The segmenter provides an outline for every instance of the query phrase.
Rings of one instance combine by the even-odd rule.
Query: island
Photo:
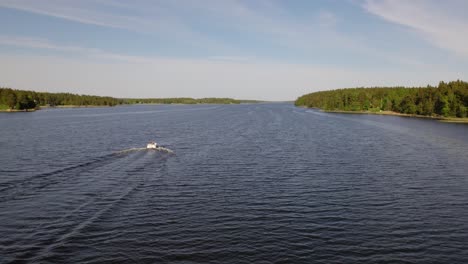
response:
[[[134,104],[228,104],[255,103],[260,102],[255,100],[241,100],[229,98],[202,98],[198,99],[186,97],[180,98],[145,98],[141,99],[131,98],[117,98],[106,96],[80,95],[69,93],[57,93],[39,92],[24,90],[19,90],[8,88],[0,88],[0,111],[8,112],[33,111],[40,109],[42,107],[97,107],[112,106]]]
[[[317,108],[329,112],[351,113],[374,114],[384,114],[406,116],[433,118],[448,122],[468,122],[468,83],[460,80],[446,83],[442,81],[435,87],[429,85],[425,87],[392,87],[348,88],[315,92],[301,96],[295,101],[295,105],[300,107]]]

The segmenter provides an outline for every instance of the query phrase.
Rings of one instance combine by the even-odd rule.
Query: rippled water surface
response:
[[[108,108],[43,110],[32,113],[0,114],[0,263],[287,263],[468,263],[468,126],[427,120],[385,116],[328,114],[294,107],[288,104],[254,104],[250,105],[138,106]],[[170,153],[137,149],[145,146],[149,140],[156,140],[175,152]]]

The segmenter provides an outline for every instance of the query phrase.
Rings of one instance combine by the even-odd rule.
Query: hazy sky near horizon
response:
[[[30,90],[102,95],[118,97],[230,97],[246,99],[291,100],[305,93],[342,87],[397,85],[405,86],[435,84],[442,80],[468,79],[468,2],[464,0],[441,1],[435,0],[254,0],[134,0],[0,0],[0,86]]]

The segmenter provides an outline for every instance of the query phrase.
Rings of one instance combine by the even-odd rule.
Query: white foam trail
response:
[[[167,148],[163,147],[157,147],[156,150],[159,151],[163,151],[169,153],[175,153],[173,151]]]
[[[115,152],[115,154],[121,154],[130,152],[139,151],[146,151],[144,150],[152,151],[150,150],[156,151],[160,151],[168,153],[175,153],[172,150],[164,147],[157,147],[156,149],[138,148],[132,148],[119,151]]]
[[[115,152],[115,154],[121,154],[129,152],[138,151],[146,150],[146,148],[129,148],[131,149],[127,149]]]

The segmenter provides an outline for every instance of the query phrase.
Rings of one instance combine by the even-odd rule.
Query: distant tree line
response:
[[[18,90],[7,88],[0,88],[0,104],[14,110],[32,109],[41,106],[49,105],[49,106],[72,105],[82,106],[86,105],[101,106],[112,106],[123,103],[123,100],[110,97],[84,95],[80,95],[68,93],[53,93]]]
[[[189,98],[160,98],[138,99],[122,99],[110,97],[70,94],[72,93],[53,93],[18,90],[7,88],[0,88],[0,109],[12,109],[17,110],[34,109],[40,106],[63,106],[67,105],[80,106],[113,106],[123,104],[227,104],[252,103],[258,101],[248,100],[239,100],[228,98],[203,98],[199,99]]]
[[[437,87],[428,86],[426,87],[416,87],[412,88],[398,87],[350,88],[316,92],[304,95],[298,98],[295,102],[295,106],[301,106],[318,108],[326,110],[361,111],[392,111],[400,113],[433,116],[435,115],[447,117],[468,117],[468,83],[463,81],[458,80],[447,83],[441,81]]]
[[[203,98],[199,99],[189,98],[148,98],[144,99],[123,99],[124,103],[131,104],[238,104],[243,101],[229,98]]]

